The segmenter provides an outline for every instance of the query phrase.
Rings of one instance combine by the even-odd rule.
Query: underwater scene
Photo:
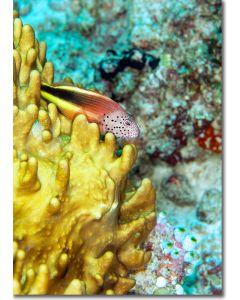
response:
[[[223,295],[222,230],[222,1],[215,0],[14,0],[13,53],[13,87],[14,119],[13,124],[14,188],[14,266],[13,279],[14,295]]]

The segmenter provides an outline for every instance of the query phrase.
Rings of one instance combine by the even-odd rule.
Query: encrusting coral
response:
[[[145,179],[136,191],[128,181],[127,176],[136,158],[136,147],[131,144],[124,145],[121,157],[115,155],[116,142],[113,133],[106,133],[104,141],[100,140],[99,127],[94,123],[89,123],[84,115],[80,115],[72,122],[59,113],[54,104],[49,104],[40,98],[41,80],[51,84],[54,76],[53,64],[46,61],[46,44],[36,40],[33,29],[28,25],[23,25],[15,12],[14,27],[14,74],[13,83],[14,119],[14,269],[14,295],[63,294],[96,294],[117,295],[126,294],[136,283],[128,277],[128,270],[138,270],[150,260],[150,252],[144,252],[140,246],[155,225],[155,191],[149,179]]]

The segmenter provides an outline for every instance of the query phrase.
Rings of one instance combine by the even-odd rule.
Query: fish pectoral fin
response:
[[[78,107],[74,105],[68,105],[68,107],[58,106],[58,108],[63,115],[69,119],[72,120],[78,115],[82,113],[83,114],[84,112]]]

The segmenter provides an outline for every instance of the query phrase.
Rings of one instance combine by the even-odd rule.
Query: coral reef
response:
[[[136,295],[221,295],[222,291],[222,264],[221,253],[222,249],[219,237],[221,230],[221,224],[220,217],[216,218],[219,214],[216,211],[216,202],[215,205],[215,212],[211,205],[209,210],[215,218],[210,229],[207,223],[211,223],[207,220],[195,221],[194,216],[190,216],[191,224],[185,223],[183,216],[178,216],[179,222],[173,219],[163,211],[158,213],[157,224],[147,240],[144,244],[145,249],[152,252],[152,258],[149,264],[137,272],[131,272],[131,278],[136,279],[136,285],[131,289],[130,293]],[[210,197],[213,199],[220,196],[219,191],[211,190],[205,195],[204,193],[203,200]],[[174,227],[171,223],[175,223]]]
[[[173,174],[169,177],[163,179],[162,184],[161,184],[164,196],[170,200],[181,206],[193,204],[194,200],[194,196],[192,193],[192,189],[189,182],[187,178],[186,178],[182,175],[177,174]]]
[[[168,223],[168,219],[166,213],[160,212],[158,217],[157,224],[150,236],[150,240],[145,244],[145,248],[153,252],[153,255],[151,261],[145,269],[135,274],[134,278],[136,279],[136,286],[131,290],[134,294],[151,295],[164,295],[171,294],[184,295],[185,293],[182,285],[183,283],[183,279],[186,273],[193,269],[193,264],[189,264],[189,258],[194,256],[196,261],[197,256],[195,249],[197,245],[197,241],[195,237],[188,234],[187,233],[185,228],[180,226],[175,228]]]
[[[219,190],[215,189],[212,189],[205,191],[198,205],[197,210],[197,217],[200,221],[208,223],[214,223],[220,220],[221,216],[221,212],[222,208],[221,203],[221,194]]]
[[[72,122],[60,114],[54,104],[49,104],[40,98],[40,85],[42,80],[50,84],[53,82],[54,72],[53,66],[46,58],[46,44],[37,40],[30,25],[22,25],[20,18],[14,18],[14,81],[13,85],[14,95],[14,233],[14,295],[63,294],[76,295],[93,294],[122,295],[135,285],[135,280],[129,277],[129,270],[137,270],[145,265],[151,257],[151,253],[141,248],[142,243],[155,225],[155,191],[149,179],[144,179],[136,191],[128,179],[128,174],[137,156],[136,146],[130,144],[125,145],[119,158],[115,155],[116,141],[113,134],[107,133],[102,142],[97,124],[88,122],[84,115],[80,115]]]
[[[156,188],[157,195],[156,210],[158,220],[163,210],[167,212],[166,230],[170,232],[179,227],[198,239],[197,251],[198,263],[189,268],[182,268],[183,280],[171,281],[171,272],[163,274],[160,272],[159,261],[164,262],[168,260],[160,247],[161,236],[165,235],[156,228],[146,243],[152,254],[153,258],[145,270],[131,274],[131,278],[136,280],[137,284],[129,293],[148,295],[159,288],[159,293],[172,294],[211,295],[222,293],[221,246],[222,228],[221,224],[222,146],[222,0],[103,0],[99,1],[95,0],[46,0],[42,1],[28,0],[13,0],[23,16],[24,22],[34,25],[39,40],[47,41],[48,47],[48,58],[55,63],[55,81],[61,81],[64,76],[70,76],[74,82],[86,88],[95,89],[120,102],[123,107],[136,118],[141,130],[141,138],[138,142],[138,157],[130,173],[132,182],[137,186],[142,177],[149,177]],[[133,59],[141,59],[137,69],[131,66],[125,59],[136,50],[139,55]],[[154,69],[143,61],[147,54],[159,60]],[[101,71],[103,62],[108,62],[102,67],[113,76],[109,79]],[[157,272],[161,273],[160,278],[157,283]],[[120,64],[121,71],[115,74]],[[116,153],[121,155],[119,148]],[[155,237],[159,242],[156,246]],[[151,252],[151,242],[154,248]],[[150,283],[148,288],[146,281]]]

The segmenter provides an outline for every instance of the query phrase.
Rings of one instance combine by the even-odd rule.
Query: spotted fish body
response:
[[[94,91],[86,90],[82,88],[74,86],[69,86],[65,84],[61,85],[53,85],[51,86],[45,83],[42,83],[41,88],[41,94],[42,98],[55,104],[62,113],[68,118],[72,120],[79,114],[85,114],[89,122],[94,122],[99,124],[101,133],[112,132],[116,137],[128,140],[137,138],[140,133],[138,126],[135,121],[119,104],[108,97],[100,94]]]
[[[138,137],[139,135],[139,130],[138,126],[132,117],[128,114],[121,108],[109,114],[105,114],[101,123],[104,132],[111,132],[115,134],[115,136],[122,138],[129,139],[133,139]]]

